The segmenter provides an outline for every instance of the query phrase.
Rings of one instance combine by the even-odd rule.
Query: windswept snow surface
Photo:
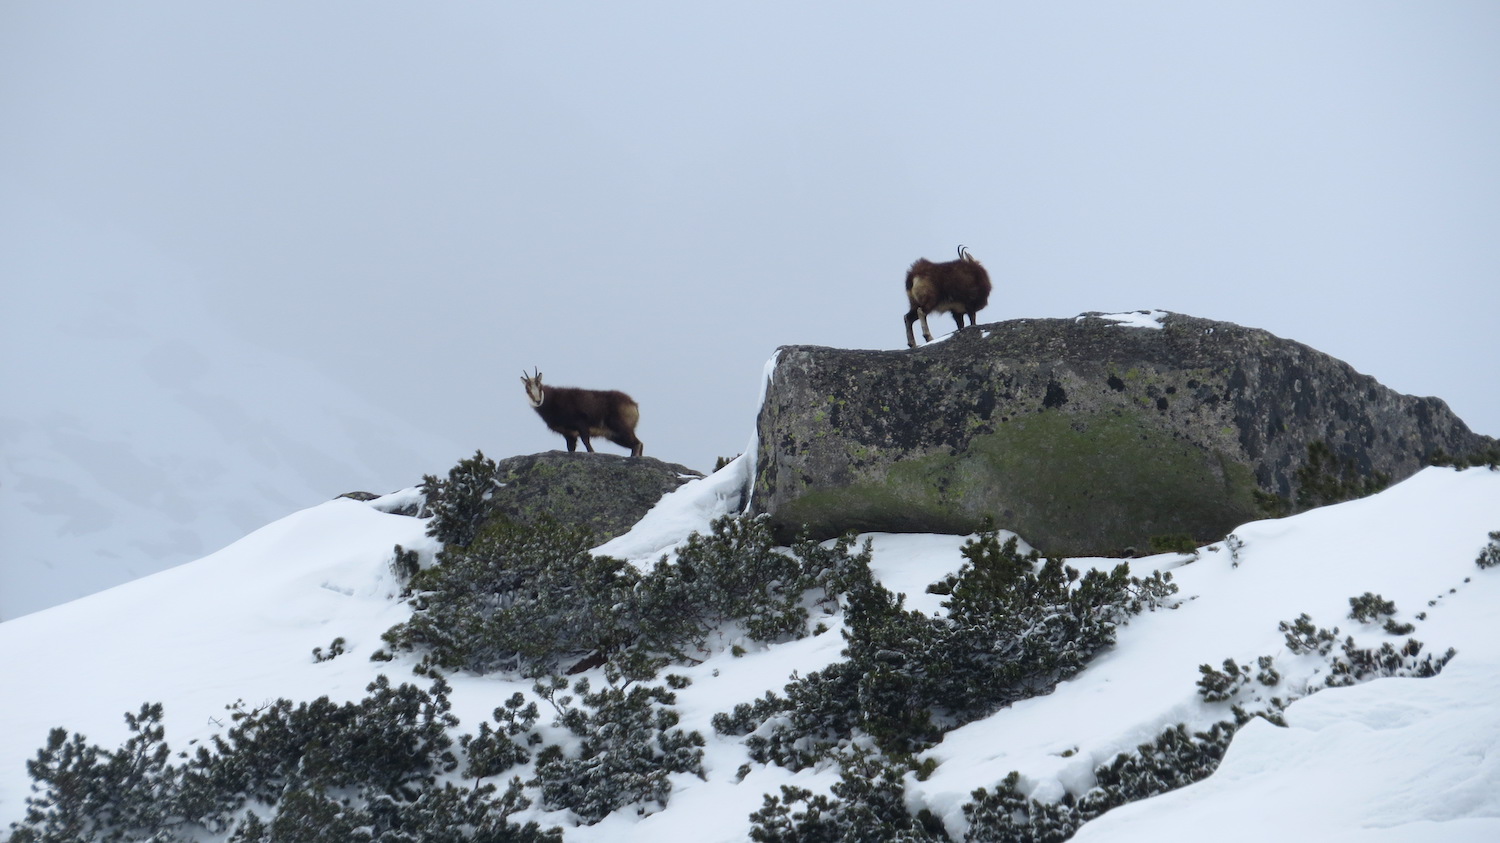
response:
[[[1215,840],[1500,841],[1500,570],[1481,571],[1473,563],[1491,530],[1500,530],[1500,472],[1429,469],[1374,497],[1236,529],[1243,546],[1234,555],[1223,542],[1192,557],[1175,553],[1132,562],[1136,573],[1169,568],[1181,588],[1179,607],[1142,616],[1120,631],[1118,646],[1048,696],[1026,701],[952,733],[928,754],[940,763],[928,781],[907,780],[910,805],[935,810],[958,840],[966,829],[961,808],[976,787],[991,787],[1014,769],[1024,790],[1041,799],[1088,789],[1094,766],[1182,721],[1197,729],[1230,716],[1225,704],[1205,704],[1196,692],[1197,666],[1273,655],[1285,679],[1271,692],[1288,698],[1322,682],[1313,663],[1287,652],[1277,624],[1303,613],[1370,646],[1395,638],[1348,618],[1348,598],[1374,591],[1392,602],[1430,652],[1459,651],[1444,673],[1432,679],[1387,679],[1306,696],[1287,709],[1288,729],[1254,722],[1237,736],[1219,772],[1194,786],[1118,809],[1084,827],[1076,839],[1116,843]],[[55,725],[112,748],[127,736],[122,715],[148,701],[164,702],[168,741],[179,750],[224,728],[224,706],[240,698],[252,705],[279,697],[355,699],[377,673],[426,685],[410,673],[411,657],[384,664],[367,661],[382,632],[408,615],[389,569],[394,544],[432,552],[422,520],[383,513],[370,504],[338,500],[295,513],[201,560],[0,625],[5,674],[0,699],[0,830],[22,816],[30,784],[23,768]],[[828,633],[769,647],[728,639],[704,663],[679,670],[694,682],[678,695],[682,726],[705,734],[707,780],[679,775],[669,807],[643,817],[626,808],[593,827],[572,827],[569,814],[532,809],[516,818],[564,825],[569,841],[739,841],[749,836],[748,815],[784,783],[824,791],[837,780],[836,770],[788,771],[757,766],[741,782],[735,772],[748,760],[739,740],[714,736],[709,718],[840,657],[840,617],[827,616]],[[872,535],[877,575],[924,611],[940,611],[939,600],[923,588],[959,567],[961,536]],[[728,474],[685,485],[673,506],[698,515],[642,522],[638,537],[656,553],[727,502]],[[473,731],[501,699],[530,685],[497,677],[453,676],[453,700],[463,731]],[[310,655],[337,637],[346,638],[348,655],[319,664]],[[1074,565],[1113,565],[1112,560],[1072,560]],[[737,642],[749,652],[738,659],[727,652]]]
[[[754,457],[753,440],[752,447],[715,473],[704,478],[691,480],[661,498],[632,529],[594,549],[595,554],[625,559],[643,570],[649,570],[660,558],[694,532],[707,533],[714,519],[743,510],[745,493],[749,486]]]
[[[1163,321],[1168,314],[1166,311],[1157,310],[1107,314],[1101,313],[1086,313],[1076,317],[1074,321],[1081,321],[1087,318],[1097,318],[1114,322],[1120,327],[1141,328],[1146,329],[1159,330],[1163,328]]]

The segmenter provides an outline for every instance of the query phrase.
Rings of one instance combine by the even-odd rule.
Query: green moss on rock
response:
[[[963,533],[980,529],[987,519],[1027,536],[1052,536],[1045,553],[1077,555],[1144,546],[1151,534],[1187,533],[1206,542],[1223,536],[1224,527],[1255,518],[1254,479],[1249,469],[1223,454],[1210,452],[1173,437],[1137,416],[1125,415],[1081,419],[1052,412],[1028,416],[1001,426],[995,433],[974,436],[965,450],[898,461],[880,478],[833,489],[818,489],[795,499],[779,513],[778,521],[810,527],[815,534],[832,530],[928,530]]]

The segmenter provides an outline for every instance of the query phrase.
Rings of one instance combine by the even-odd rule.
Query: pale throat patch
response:
[[[545,391],[538,385],[537,387],[527,382],[526,387],[528,401],[533,408],[538,408],[543,404],[545,397]]]

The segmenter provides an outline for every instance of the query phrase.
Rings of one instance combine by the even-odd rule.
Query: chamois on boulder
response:
[[[568,452],[575,452],[580,438],[588,452],[593,453],[590,436],[602,436],[612,443],[631,449],[631,456],[638,457],[643,454],[643,445],[634,432],[639,419],[638,404],[625,393],[614,390],[605,391],[543,385],[541,372],[534,370],[534,376],[522,375],[529,402],[550,429],[564,436]]]
[[[928,326],[927,317],[929,313],[948,312],[952,314],[960,331],[964,326],[963,318],[966,313],[971,326],[976,324],[976,313],[986,306],[992,287],[987,271],[961,244],[958,248],[959,259],[953,261],[936,263],[920,258],[912,264],[907,273],[905,283],[910,309],[904,317],[909,348],[917,347],[912,324],[920,318],[924,339],[930,343],[933,338]]]

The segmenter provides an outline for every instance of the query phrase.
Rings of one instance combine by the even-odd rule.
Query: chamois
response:
[[[927,316],[931,313],[948,312],[952,314],[959,330],[964,328],[963,316],[967,313],[971,327],[976,324],[976,313],[986,306],[992,287],[986,270],[969,252],[966,247],[959,245],[958,250],[959,258],[953,261],[936,263],[920,258],[912,264],[907,273],[905,284],[910,307],[904,318],[909,348],[917,347],[912,324],[920,318],[924,339],[930,343],[933,338],[928,327]]]
[[[568,452],[575,452],[580,438],[588,452],[593,453],[590,436],[601,436],[618,445],[631,449],[631,457],[643,455],[643,445],[634,432],[639,419],[638,404],[625,393],[613,390],[605,391],[542,385],[542,373],[536,370],[534,376],[526,376],[523,369],[522,379],[530,404],[551,430],[564,436]]]

